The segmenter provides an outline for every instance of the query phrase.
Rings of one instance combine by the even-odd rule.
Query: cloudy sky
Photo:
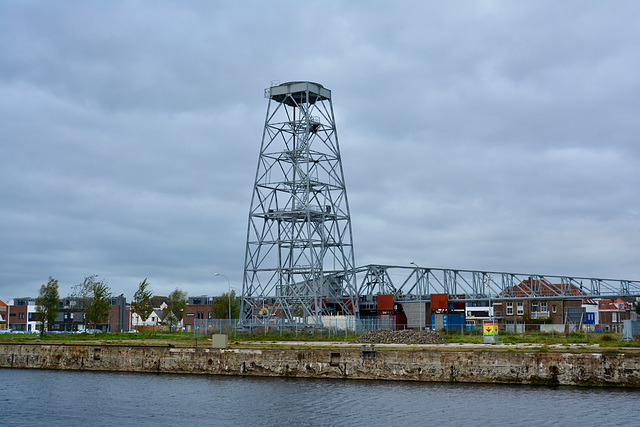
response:
[[[272,81],[311,80],[331,89],[351,210],[357,266],[376,263],[517,272],[640,280],[640,3],[627,1],[315,2],[251,1],[4,1],[0,2],[0,299],[37,294],[50,275],[58,279],[62,296],[92,273],[107,281],[113,292],[131,298],[141,280],[147,277],[155,294],[167,294],[178,286],[192,295],[217,295],[227,290],[226,275],[234,287],[241,288],[248,211],[267,105],[262,93]]]

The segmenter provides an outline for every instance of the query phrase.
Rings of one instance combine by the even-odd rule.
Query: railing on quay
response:
[[[418,330],[418,328],[409,328],[405,325],[397,325],[394,315],[380,318],[376,317],[354,319],[348,323],[338,318],[323,318],[323,326],[309,326],[301,324],[288,325],[284,328],[277,324],[243,322],[237,319],[196,319],[194,325],[187,325],[180,333],[198,338],[223,333],[230,337],[265,336],[275,340],[279,337],[320,338],[340,341],[352,339],[372,330],[383,329],[395,330],[406,329]],[[621,340],[624,332],[624,322],[596,324],[567,323],[563,324],[543,323],[543,318],[534,323],[498,323],[498,334],[503,337],[518,338],[526,342],[528,338],[533,339],[537,335],[552,337],[578,337],[601,336],[608,339],[617,334]],[[445,336],[449,341],[458,335],[463,339],[475,336],[480,338],[484,332],[481,322],[470,324],[459,324],[449,323],[436,332]],[[0,333],[0,337],[21,337],[27,334],[36,334],[37,332],[16,331],[4,328]],[[165,326],[155,327],[146,326],[143,330],[140,326],[140,332],[148,333],[169,332],[169,328]],[[85,333],[108,334],[118,332],[88,329]],[[73,334],[79,332],[65,331],[48,331],[47,334]],[[433,325],[427,324],[424,329],[434,329]],[[180,328],[174,328],[172,332],[180,332]],[[127,332],[133,333],[133,329]],[[631,334],[635,338],[637,334]]]
[[[276,324],[255,323],[241,322],[236,319],[208,319],[196,320],[194,325],[184,333],[191,333],[196,337],[204,337],[208,335],[223,333],[235,338],[241,336],[267,336],[272,338],[283,337],[308,337],[342,340],[356,337],[373,330],[382,329],[398,330],[405,329],[417,330],[419,328],[409,328],[405,325],[395,325],[395,319],[381,319],[374,317],[370,318],[361,318],[350,324],[345,328],[344,323],[325,321],[324,325],[318,326],[293,325],[283,328]],[[553,337],[557,336],[582,335],[608,333],[623,334],[623,323],[588,325],[575,323],[557,324],[531,323],[499,323],[499,334],[514,335],[520,335],[523,339],[529,336],[538,334]],[[461,338],[468,336],[483,336],[483,328],[481,324],[449,324],[436,332],[448,335],[460,334]],[[433,325],[426,325],[425,329],[435,330]]]
[[[396,330],[395,317],[389,316],[384,318],[372,317],[351,318],[346,321],[340,318],[331,319],[331,316],[323,318],[323,325],[308,325],[297,323],[282,325],[274,321],[273,323],[233,319],[194,319],[194,325],[186,326],[186,333],[192,333],[196,338],[217,333],[222,333],[236,337],[240,335],[275,335],[316,336],[320,336],[339,339],[362,334],[372,330],[381,329]]]

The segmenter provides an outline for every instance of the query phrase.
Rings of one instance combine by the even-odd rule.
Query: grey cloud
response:
[[[116,292],[131,296],[140,280],[148,276],[156,293],[168,293],[177,285],[193,294],[217,294],[227,288],[213,273],[227,274],[235,287],[241,287],[247,217],[266,107],[261,91],[273,80],[313,80],[332,90],[351,209],[357,263],[421,264],[430,266],[640,278],[636,253],[639,240],[637,185],[640,181],[638,78],[640,30],[635,20],[640,8],[636,3],[476,2],[450,4],[438,2],[313,2],[293,8],[286,2],[221,3],[217,2],[0,2],[0,299],[35,293],[50,274],[60,280],[63,291],[93,273],[102,275]]]

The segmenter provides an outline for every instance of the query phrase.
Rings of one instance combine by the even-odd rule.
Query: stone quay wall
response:
[[[0,348],[0,368],[27,368],[73,370],[194,374],[271,376],[289,377],[424,381],[443,382],[528,384],[640,387],[640,353],[606,352],[599,353],[527,351],[448,351],[442,348],[435,349],[405,350],[384,349],[380,350],[344,348],[336,349],[247,349],[177,348],[166,346],[80,345],[42,344],[13,344],[1,343]]]

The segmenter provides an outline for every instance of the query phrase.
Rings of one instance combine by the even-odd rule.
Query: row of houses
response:
[[[130,305],[122,295],[111,299],[111,305],[108,322],[103,324],[95,325],[96,330],[107,332],[123,332],[147,328],[151,329],[163,326],[164,310],[167,306],[168,298],[163,296],[156,296],[152,299],[154,310],[144,321],[137,313],[132,312]],[[10,329],[16,332],[37,332],[40,325],[36,317],[36,299],[31,297],[9,299],[6,303],[0,300],[0,329]],[[66,298],[59,301],[57,316],[50,329],[51,332],[82,332],[93,326],[87,324],[84,311],[74,298]],[[212,303],[218,297],[197,296],[188,298],[188,302],[183,313],[183,318],[179,326],[187,331],[191,330],[197,319],[210,319]]]
[[[546,329],[563,329],[554,326],[570,326],[576,329],[587,329],[605,331],[622,331],[624,320],[636,319],[637,297],[606,299],[587,298],[581,287],[571,284],[553,284],[544,280],[530,278],[506,289],[498,295],[499,301],[483,301],[466,304],[466,324],[471,325],[480,325],[483,321],[492,319],[503,325],[503,329],[516,331],[526,327],[521,325],[550,325]],[[563,299],[557,296],[563,294]]]
[[[552,284],[544,280],[528,279],[506,289],[494,300],[480,300],[461,302],[464,296],[449,296],[445,294],[433,294],[427,303],[394,301],[394,295],[377,295],[369,308],[362,305],[361,316],[389,317],[396,327],[407,328],[448,326],[446,327],[473,329],[480,328],[485,320],[497,321],[503,330],[518,332],[527,329],[566,331],[585,328],[596,331],[622,331],[624,320],[637,318],[635,310],[637,302],[635,297],[608,299],[588,298],[580,287],[570,284]],[[101,331],[119,332],[147,328],[162,327],[168,298],[160,296],[153,297],[153,311],[144,321],[137,313],[133,313],[124,296],[112,297],[109,321],[95,327]],[[9,300],[7,305],[0,300],[0,328],[10,328],[15,331],[34,332],[39,327],[36,317],[35,298],[26,297]],[[87,329],[84,312],[72,298],[60,300],[57,318],[50,329],[55,332],[77,332]],[[196,296],[189,298],[179,327],[190,332],[198,320],[211,319],[211,307],[216,297]],[[271,301],[265,300],[256,315],[264,321],[263,311],[276,321],[278,312],[272,308]]]
[[[481,329],[484,321],[498,322],[501,330],[516,332],[528,330],[567,332],[575,330],[612,331],[619,332],[623,330],[624,320],[636,320],[637,297],[607,298],[596,299],[588,296],[579,285],[568,283],[553,284],[544,279],[531,277],[504,289],[492,299],[468,299],[466,295],[432,294],[424,301],[419,301],[413,296],[375,295],[371,300],[360,296],[360,315],[369,318],[376,318],[398,328],[464,329],[469,330]]]

